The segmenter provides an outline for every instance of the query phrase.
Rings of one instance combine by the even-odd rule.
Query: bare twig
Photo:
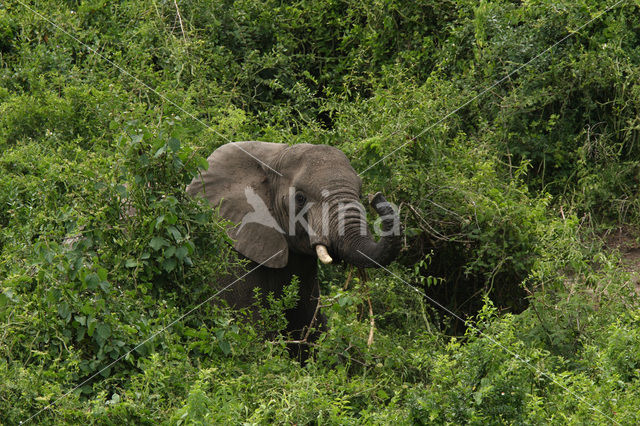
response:
[[[181,16],[180,11],[177,4],[177,0],[174,0],[174,3],[176,10],[177,17],[180,25],[181,30],[183,37],[183,38],[186,42],[186,36]]]
[[[321,307],[320,300],[320,293],[318,293],[318,302],[315,310],[311,320],[304,336],[303,341],[307,342],[308,339],[311,331],[316,322],[318,313],[319,313]],[[318,292],[320,291],[318,285]]]
[[[367,295],[367,300],[369,308],[370,326],[369,336],[368,338],[367,345],[370,346],[373,344],[374,334],[375,324],[372,306],[370,298],[368,294]]]
[[[435,238],[442,241],[449,241],[452,239],[444,235],[439,232],[429,224],[411,204],[407,203],[406,205],[414,215],[425,227],[420,227],[427,232]]]
[[[358,273],[360,280],[363,286],[364,293],[365,293],[368,305],[369,310],[370,328],[367,344],[370,347],[373,343],[374,338],[375,322],[374,315],[371,300],[369,294],[369,289],[367,284],[368,280],[368,276],[365,269],[359,267]]]
[[[350,267],[349,270],[347,278],[344,285],[343,286],[343,290],[347,290],[348,287],[352,277],[353,267]]]
[[[304,339],[300,340],[294,340],[274,341],[269,341],[267,342],[273,345],[278,344],[297,344],[311,346],[316,346],[316,344],[312,342],[309,342]]]

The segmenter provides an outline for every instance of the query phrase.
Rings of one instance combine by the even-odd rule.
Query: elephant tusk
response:
[[[320,244],[319,244],[314,248],[316,248],[316,252],[318,257],[322,263],[327,264],[331,264],[333,259],[332,259],[328,253],[326,247]]]

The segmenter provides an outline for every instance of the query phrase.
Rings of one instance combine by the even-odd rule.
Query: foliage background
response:
[[[568,1],[299,0],[183,1],[4,1],[0,8],[0,422],[189,424],[236,423],[606,423],[637,424],[640,393],[640,314],[634,279],[609,238],[620,230],[630,248],[637,247],[640,110],[640,13],[638,1],[609,2],[592,0]],[[215,293],[210,283],[237,262],[213,212],[182,192],[212,149],[234,140],[329,144],[344,150],[364,179],[366,193],[381,189],[399,207],[406,233],[404,253],[390,269],[352,277],[348,290],[342,289],[350,270],[340,267],[321,269],[330,329],[315,348],[315,358],[303,367],[288,357],[281,339],[264,343],[260,330],[281,326],[281,300],[267,307],[274,324],[251,325],[242,316],[206,302]],[[370,299],[375,321],[374,344],[368,346]]]

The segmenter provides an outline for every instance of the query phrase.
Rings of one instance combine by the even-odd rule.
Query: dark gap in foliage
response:
[[[421,267],[420,272],[423,277],[431,276],[440,279],[435,284],[425,285],[420,288],[427,295],[427,301],[438,314],[433,319],[445,333],[453,335],[464,335],[467,329],[465,320],[475,317],[485,304],[483,298],[487,294],[499,312],[522,313],[528,306],[527,292],[519,284],[525,277],[524,273],[519,274],[511,270],[497,273],[490,277],[485,273],[469,273],[465,272],[468,266],[470,250],[461,243],[451,242],[443,242],[433,243],[419,237],[410,247],[422,247],[419,251],[405,257],[402,261],[411,264],[415,263],[411,258],[418,259],[431,251],[430,263],[428,267]],[[433,299],[436,303],[428,299]]]

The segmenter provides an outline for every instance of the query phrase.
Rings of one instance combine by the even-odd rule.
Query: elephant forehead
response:
[[[316,174],[324,174],[329,175],[337,173],[341,175],[348,174],[356,174],[348,159],[344,153],[336,148],[323,145],[316,146],[312,145],[309,149],[295,154],[292,164],[293,168],[301,168],[305,170],[307,174],[311,175]]]
[[[311,193],[315,193],[317,197],[324,199],[329,199],[336,196],[349,197],[359,197],[361,186],[360,178],[354,173],[336,173],[335,169],[331,172],[314,173],[310,175],[304,175],[294,180],[293,184],[296,188]]]
[[[312,183],[318,185],[329,185],[333,184],[348,185],[359,185],[359,178],[355,171],[348,162],[340,163],[336,161],[326,160],[313,160],[301,164],[294,174],[295,179],[294,182],[307,183]]]
[[[293,145],[290,149],[290,155],[296,159],[294,160],[310,163],[321,163],[327,161],[339,161],[348,164],[350,164],[345,154],[340,150],[332,146],[324,145],[298,144],[300,145]]]
[[[361,181],[345,154],[340,150],[334,147],[326,145],[298,144],[290,147],[282,158],[279,165],[284,175],[290,177],[293,185],[299,188],[310,191],[319,191],[324,188],[332,192],[341,189],[351,189],[355,192],[359,191]]]

